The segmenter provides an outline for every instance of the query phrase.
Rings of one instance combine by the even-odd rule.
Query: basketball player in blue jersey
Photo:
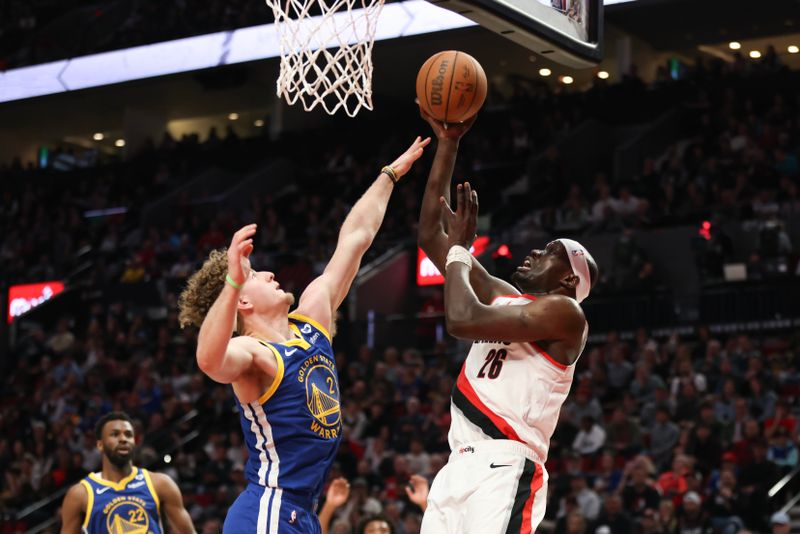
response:
[[[358,270],[362,258],[379,230],[394,186],[420,156],[430,140],[417,138],[407,151],[380,172],[375,181],[353,207],[341,227],[335,252],[322,274],[311,282],[300,298],[296,312],[288,313],[295,297],[283,291],[271,272],[253,270],[248,262],[257,225],[248,225],[236,232],[227,251],[213,251],[200,270],[191,277],[179,301],[181,325],[200,325],[196,358],[201,371],[217,382],[232,384],[240,413],[240,419],[249,454],[245,472],[249,485],[230,508],[222,531],[226,534],[255,534],[320,533],[320,525],[315,512],[318,498],[338,448],[341,432],[340,395],[331,336],[336,312],[345,297]]]
[[[102,472],[92,473],[68,490],[62,505],[62,534],[119,534],[126,533],[163,534],[162,512],[166,517],[170,532],[191,534],[195,532],[191,519],[184,507],[180,490],[171,478],[163,474],[151,472],[132,465],[134,449],[134,431],[130,417],[123,412],[112,412],[102,417],[96,425],[97,445],[102,452]]]

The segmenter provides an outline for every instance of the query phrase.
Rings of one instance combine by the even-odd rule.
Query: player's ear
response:
[[[244,312],[251,310],[253,308],[253,304],[246,296],[240,295],[240,296],[237,302],[237,310]]]
[[[570,273],[560,280],[561,286],[571,290],[575,290],[579,282],[579,278],[575,273]]]

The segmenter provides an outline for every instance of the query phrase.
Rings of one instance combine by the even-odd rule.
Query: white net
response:
[[[305,110],[309,111],[319,105],[329,114],[334,114],[341,108],[352,118],[362,107],[372,111],[372,50],[378,19],[385,0],[265,0],[274,12],[281,51],[280,74],[277,83],[277,94],[293,106],[300,99]]]

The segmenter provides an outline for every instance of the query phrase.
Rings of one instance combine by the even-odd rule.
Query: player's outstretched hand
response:
[[[423,153],[423,148],[430,143],[431,139],[429,136],[424,139],[418,136],[408,149],[390,165],[399,178],[406,174],[410,169],[412,165]]]
[[[457,210],[454,214],[445,197],[440,197],[443,218],[447,221],[448,235],[448,248],[455,245],[459,245],[469,249],[476,237],[478,206],[478,192],[472,189],[469,182],[457,185]]]
[[[244,283],[247,277],[245,261],[253,250],[253,237],[256,231],[257,224],[250,224],[238,230],[234,235],[227,251],[228,261],[228,273],[233,280],[240,285]]]
[[[477,118],[477,113],[465,121],[460,123],[445,123],[435,119],[427,113],[420,107],[420,114],[423,119],[430,124],[437,139],[442,140],[447,139],[456,141],[463,137],[472,126]]]
[[[405,488],[406,494],[410,500],[424,511],[427,506],[427,500],[429,492],[429,484],[426,478],[420,475],[415,474],[410,477],[409,483]]]
[[[350,491],[350,486],[347,480],[340,476],[332,481],[326,493],[326,503],[327,503],[336,508],[343,506],[348,500]]]

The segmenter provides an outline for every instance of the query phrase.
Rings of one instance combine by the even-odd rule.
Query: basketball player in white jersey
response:
[[[597,276],[597,266],[588,251],[574,240],[562,239],[550,242],[544,250],[532,250],[512,277],[513,285],[490,275],[468,251],[475,236],[478,206],[477,195],[468,184],[458,185],[458,206],[455,214],[449,208],[449,188],[460,139],[475,119],[447,128],[424,114],[438,136],[438,147],[424,195],[419,226],[419,244],[445,277],[445,309],[448,332],[457,337],[474,341],[452,393],[449,441],[452,452],[448,463],[437,475],[430,492],[421,534],[493,534],[534,532],[543,517],[546,504],[547,473],[544,468],[550,440],[573,379],[574,365],[586,343],[588,327],[579,302],[586,298]]]

